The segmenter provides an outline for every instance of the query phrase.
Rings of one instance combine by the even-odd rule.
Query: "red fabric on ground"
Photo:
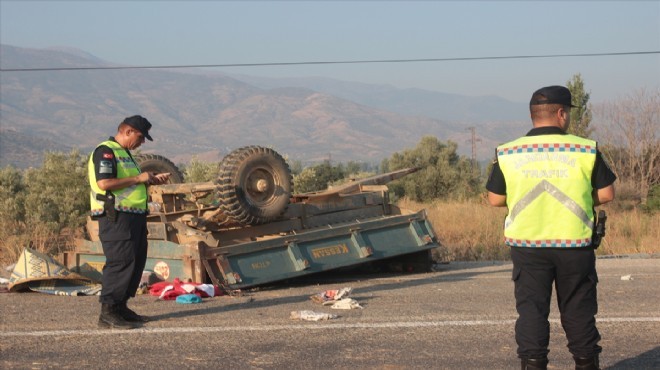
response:
[[[177,296],[185,294],[194,294],[202,298],[206,298],[210,297],[206,292],[197,288],[199,286],[204,284],[198,283],[181,282],[179,278],[175,278],[174,281],[170,282],[165,281],[156,283],[151,286],[149,290],[149,295],[157,296],[164,300],[175,300]],[[195,288],[192,292],[187,291],[182,287],[185,285],[193,285]],[[214,286],[214,296],[219,296],[223,294],[219,288]]]

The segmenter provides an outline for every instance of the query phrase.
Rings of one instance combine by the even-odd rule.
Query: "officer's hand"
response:
[[[169,179],[171,175],[170,173],[161,173],[153,176],[150,183],[154,185],[158,185],[166,183]]]
[[[148,172],[142,172],[144,173],[139,173],[141,174],[137,176],[137,182],[140,183],[150,184],[151,183],[151,179],[153,176],[153,174]]]

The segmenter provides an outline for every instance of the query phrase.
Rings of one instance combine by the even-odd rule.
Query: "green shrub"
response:
[[[185,181],[186,183],[207,182],[216,180],[218,175],[218,163],[214,163],[202,162],[197,159],[197,157],[193,157],[188,165],[184,166],[183,170]]]
[[[660,208],[660,184],[656,184],[658,185],[653,185],[650,189],[647,197],[646,202],[642,207],[644,211],[654,213],[652,212],[657,212]]]

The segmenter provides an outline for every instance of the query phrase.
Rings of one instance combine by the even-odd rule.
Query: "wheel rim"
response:
[[[249,172],[246,178],[245,185],[246,183],[246,194],[250,202],[257,205],[264,205],[271,202],[276,189],[277,180],[273,173],[262,167],[263,168],[257,168]]]

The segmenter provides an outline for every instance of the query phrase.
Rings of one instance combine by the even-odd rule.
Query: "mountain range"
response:
[[[0,45],[0,64],[3,70],[0,77],[0,166],[13,165],[22,168],[39,165],[45,150],[66,151],[76,148],[87,153],[99,142],[114,134],[119,123],[124,117],[140,113],[154,124],[151,133],[155,140],[141,147],[141,152],[162,154],[177,163],[187,162],[193,156],[205,161],[218,161],[231,150],[247,145],[269,146],[290,159],[310,164],[325,160],[376,163],[396,152],[414,147],[424,135],[435,135],[442,141],[451,140],[459,143],[459,153],[470,156],[472,140],[470,126],[476,129],[476,154],[478,159],[490,158],[497,144],[524,133],[528,128],[525,104],[511,102],[495,96],[472,97],[415,89],[401,89],[391,86],[342,81],[325,78],[285,78],[279,79],[227,74],[203,69],[84,69],[117,66],[80,50],[68,48],[32,49]],[[6,71],[27,68],[48,70]],[[73,70],[51,70],[54,68],[78,68]]]

